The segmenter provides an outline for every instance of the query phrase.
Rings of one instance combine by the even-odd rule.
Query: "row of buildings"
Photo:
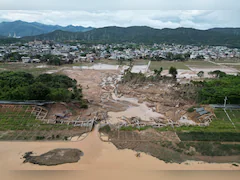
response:
[[[159,60],[163,59],[170,60],[172,59],[177,60],[178,58],[183,59],[200,59],[208,59],[231,58],[240,58],[240,50],[221,46],[203,46],[181,45],[171,44],[173,45],[162,44],[146,45],[129,43],[127,44],[109,44],[87,45],[82,44],[72,45],[56,43],[48,41],[34,41],[23,44],[18,43],[4,46],[0,46],[0,61],[3,60],[6,54],[17,53],[24,57],[21,59],[13,59],[11,60],[27,62],[32,61],[38,62],[38,59],[36,58],[31,59],[30,57],[49,55],[49,54],[54,55],[61,56],[63,60],[67,62],[71,60],[73,62],[89,61],[93,61],[96,59],[122,60],[137,59],[154,59]]]

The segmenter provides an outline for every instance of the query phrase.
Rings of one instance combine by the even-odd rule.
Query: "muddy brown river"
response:
[[[190,162],[181,164],[171,163],[166,163],[142,152],[140,158],[136,157],[136,152],[129,150],[119,150],[111,143],[102,142],[99,138],[97,127],[83,140],[76,142],[0,142],[0,169],[1,179],[5,180],[8,179],[38,179],[35,174],[41,174],[41,177],[46,175],[46,171],[9,171],[10,170],[84,170],[82,171],[63,171],[69,173],[63,174],[59,171],[53,175],[58,179],[65,179],[67,174],[75,180],[76,175],[80,177],[86,177],[90,178],[99,177],[97,174],[101,175],[101,179],[105,179],[104,177],[114,176],[116,180],[124,177],[139,177],[140,179],[144,177],[151,177],[154,179],[158,177],[163,171],[161,170],[240,170],[240,168],[229,164],[210,164],[199,162]],[[83,151],[84,155],[79,162],[54,166],[41,166],[28,163],[23,163],[22,155],[26,152],[31,151],[38,155],[56,148],[77,148]],[[169,173],[161,175],[164,177]],[[220,179],[225,176],[219,176]],[[116,173],[119,176],[115,177]],[[54,171],[47,171],[49,173]],[[174,173],[169,175],[174,175]]]
[[[118,150],[112,143],[102,142],[99,138],[97,127],[83,140],[75,142],[0,142],[0,169],[3,170],[88,170],[93,168],[98,170],[112,168],[112,169],[139,170],[196,170],[194,169],[203,170],[207,169],[210,170],[231,170],[236,169],[240,170],[240,167],[235,167],[230,164],[210,164],[198,162],[188,162],[189,165],[183,164],[170,163],[166,163],[142,152],[140,159],[135,156],[136,152],[129,150]],[[83,151],[84,155],[79,162],[70,164],[66,164],[49,167],[30,164],[29,163],[23,164],[23,159],[20,159],[25,152],[32,151],[36,154],[41,154],[56,148],[77,148]]]

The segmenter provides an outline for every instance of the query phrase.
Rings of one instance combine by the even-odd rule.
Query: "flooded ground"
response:
[[[127,69],[130,67],[125,65],[123,66],[117,65],[113,65],[107,64],[97,63],[99,64],[94,64],[90,66],[73,66],[73,69],[77,69],[94,70],[114,70]],[[134,65],[132,68],[131,72],[134,73],[140,73],[138,72],[147,73],[148,71],[148,69],[150,65],[150,61],[148,64],[149,65]]]
[[[75,142],[0,142],[0,167],[1,171],[10,170],[84,170],[89,171],[93,169],[97,169],[98,171],[110,169],[116,170],[131,171],[146,171],[169,170],[240,170],[240,167],[236,167],[230,164],[210,164],[199,162],[190,162],[181,164],[171,163],[166,163],[151,156],[141,152],[141,157],[137,158],[135,152],[131,150],[118,150],[114,145],[110,143],[102,142],[99,138],[98,131],[96,127],[93,132],[88,135],[83,141]],[[84,155],[79,162],[70,164],[66,164],[54,166],[43,166],[35,165],[28,163],[23,164],[22,156],[25,152],[32,151],[38,155],[50,151],[56,148],[75,148],[83,150]]]
[[[81,69],[96,70],[117,70],[119,67],[119,65],[113,65],[105,64],[97,63],[99,64],[94,64],[91,66],[73,66],[73,69]]]
[[[77,179],[82,178],[91,179],[95,178],[100,179],[108,179],[109,175],[116,179],[120,179],[124,178],[129,179],[160,179],[171,179],[165,174],[161,174],[162,170],[240,170],[240,168],[228,163],[220,164],[213,163],[211,164],[200,162],[196,162],[192,161],[180,164],[174,163],[167,163],[142,152],[141,157],[137,158],[135,151],[124,149],[126,150],[118,150],[112,143],[102,142],[99,138],[99,134],[96,127],[93,132],[84,135],[80,137],[72,137],[72,141],[46,142],[0,142],[0,171],[2,180],[8,179],[10,172],[12,175],[13,179],[21,180],[36,179],[45,179],[48,174],[46,171],[41,171],[44,173],[39,173],[39,171],[25,171],[25,177],[24,175],[24,171],[7,171],[9,170],[83,170],[79,174],[66,171],[59,171],[56,177],[52,176],[52,179],[68,179],[66,178]],[[84,154],[78,163],[66,164],[55,166],[41,166],[28,163],[23,164],[24,159],[21,157],[26,153],[24,152],[32,151],[38,155],[45,153],[56,148],[76,148],[82,150]],[[88,99],[92,99],[96,102],[101,101],[100,96],[103,90],[99,85],[105,72],[96,72],[92,70],[79,71],[79,70],[66,69],[62,72],[77,80],[82,85],[84,96]],[[138,116],[147,121],[151,117],[161,117],[160,113],[153,112],[145,103],[138,103],[136,98],[119,98],[112,96],[113,100],[120,101],[126,101],[134,104],[137,106],[130,106],[126,111],[122,112],[109,113],[110,118],[112,121],[116,120],[123,115],[126,116]],[[172,179],[185,180],[186,176],[182,175],[178,172],[169,173]],[[219,180],[229,178],[235,173],[231,173],[231,175],[226,176],[220,175],[217,177]],[[202,179],[202,176],[196,175],[195,174],[187,178]],[[239,174],[235,174],[234,178],[239,179]],[[211,175],[202,174],[205,175],[205,179],[209,178]]]

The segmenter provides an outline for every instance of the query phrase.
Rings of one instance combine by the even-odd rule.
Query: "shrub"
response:
[[[111,130],[110,126],[108,125],[102,127],[98,130],[101,132],[109,133]]]
[[[191,132],[187,133],[181,132],[177,132],[177,134],[181,140],[182,141],[217,141],[221,142],[225,141],[232,142],[240,142],[240,133],[230,132]]]
[[[190,112],[194,112],[194,107],[189,107],[191,108],[188,108],[187,112],[192,113]]]
[[[45,136],[36,136],[36,140],[41,140],[45,139]]]

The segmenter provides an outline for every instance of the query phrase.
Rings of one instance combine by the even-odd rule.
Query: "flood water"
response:
[[[196,162],[191,162],[190,165],[171,163],[173,164],[166,163],[142,152],[140,159],[135,156],[136,152],[129,150],[118,150],[113,144],[101,141],[99,137],[98,126],[83,140],[76,142],[0,142],[0,167],[1,171],[6,170],[85,170],[87,171],[93,169],[102,170],[111,169],[128,171],[142,171],[165,170],[190,170],[203,169],[221,170],[225,169],[227,170],[236,169],[240,169],[239,167],[235,167],[230,164],[208,164]],[[23,164],[23,159],[20,159],[25,152],[32,151],[38,155],[49,151],[56,148],[77,148],[83,151],[84,155],[79,162],[70,164],[66,164],[55,166],[41,166],[28,163]]]

